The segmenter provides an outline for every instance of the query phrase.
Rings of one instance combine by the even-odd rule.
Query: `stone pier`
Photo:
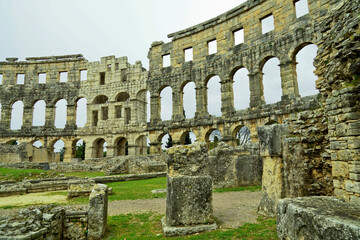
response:
[[[209,174],[207,149],[205,143],[197,143],[192,145],[174,147],[168,150],[168,157],[167,162],[168,166],[167,187],[166,215],[162,220],[163,230],[165,236],[172,236],[183,235],[212,230],[218,228],[214,220],[212,204],[212,179]]]

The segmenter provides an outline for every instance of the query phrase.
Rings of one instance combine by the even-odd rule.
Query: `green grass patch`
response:
[[[108,217],[108,230],[104,239],[110,239],[114,240],[119,239],[128,239],[126,240],[135,239],[169,239],[164,237],[163,234],[160,221],[162,217],[161,215],[156,215],[152,213],[146,213],[142,214],[133,214],[113,216]],[[236,239],[256,240],[277,239],[276,226],[276,221],[274,218],[266,219],[259,217],[258,219],[258,223],[252,224],[248,223],[241,227],[236,229],[220,229],[215,231],[202,233],[188,236],[174,237],[170,239]]]
[[[71,176],[84,178],[97,177],[101,176],[105,176],[105,173],[103,172],[71,172],[69,173],[61,173],[64,174],[66,176]]]
[[[25,178],[29,179],[33,179],[42,178],[46,176],[52,176],[55,174],[54,173],[47,171],[36,169],[16,169],[6,168],[0,167],[0,181],[21,181],[25,179]]]
[[[248,191],[252,192],[261,191],[261,186],[249,186],[245,187],[238,187],[228,188],[214,189],[213,192],[220,192],[218,193],[227,192],[233,192],[244,191]]]

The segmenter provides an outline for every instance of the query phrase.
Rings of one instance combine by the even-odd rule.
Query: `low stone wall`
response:
[[[25,239],[38,240],[49,239],[53,240],[72,239],[76,239],[80,240],[85,239],[99,240],[102,239],[106,228],[107,208],[108,203],[107,186],[99,184],[94,187],[94,188],[90,196],[90,202],[88,207],[58,207],[51,205],[23,209],[6,216],[0,216],[0,239],[13,240]]]
[[[100,159],[87,159],[83,161],[77,162],[70,162],[54,163],[50,164],[50,170],[58,172],[104,172],[108,175],[122,174],[126,173],[135,174],[158,172],[166,171],[165,156],[161,154],[156,155],[140,156],[125,156],[111,157]]]
[[[67,190],[69,189],[71,185],[79,185],[83,184],[93,185],[101,183],[106,183],[126,181],[138,180],[162,177],[166,177],[166,172],[159,172],[161,173],[138,174],[119,175],[98,177],[90,178],[83,178],[69,177],[48,179],[26,180],[22,182],[13,182],[6,184],[0,184],[0,197],[14,195],[30,193],[50,191]],[[88,191],[87,192],[85,195],[87,195]]]
[[[249,144],[242,146],[232,147],[224,143],[220,142],[216,148],[209,151],[209,167],[210,175],[213,180],[213,186],[217,188],[247,186],[261,185],[262,179],[262,159],[259,155],[259,144]]]
[[[277,230],[279,239],[294,240],[301,239],[308,240],[317,239],[356,240],[360,239],[360,206],[355,204],[347,203],[333,197],[303,197],[305,198],[287,199],[283,199],[279,201],[277,208]]]

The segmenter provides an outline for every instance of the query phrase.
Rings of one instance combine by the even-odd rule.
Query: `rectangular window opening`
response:
[[[107,67],[107,71],[111,71],[112,64],[108,64]]]
[[[100,85],[105,85],[105,72],[101,72],[100,75]]]
[[[17,84],[19,85],[23,85],[25,82],[25,74],[17,74]]]
[[[241,29],[237,30],[233,32],[234,40],[234,44],[237,45],[244,43],[244,29]]]
[[[87,70],[86,69],[84,70],[80,70],[80,81],[86,81],[87,79]]]
[[[121,114],[122,106],[115,106],[115,118],[121,118]]]
[[[102,107],[102,120],[107,120],[108,118],[108,107]]]
[[[262,34],[264,34],[270,32],[274,30],[274,19],[273,15],[268,15],[268,16],[262,19],[261,18]]]
[[[46,84],[46,73],[39,73],[38,76],[38,83],[41,84]]]
[[[3,75],[4,74],[0,73],[0,85],[4,84],[3,83]]]
[[[309,13],[308,3],[307,0],[295,0],[294,2],[295,6],[296,16],[298,18],[305,15]]]
[[[60,72],[60,82],[63,83],[67,82],[68,80],[68,72]]]
[[[171,61],[170,54],[165,54],[167,55],[163,55],[162,58],[163,64],[163,68],[171,66]]]
[[[131,119],[131,109],[129,108],[125,108],[125,115],[126,113],[125,118],[125,124],[129,124]]]
[[[115,70],[119,70],[119,63],[115,63]]]
[[[208,53],[209,55],[214,54],[218,53],[217,52],[217,43],[216,39],[209,41],[208,44]]]
[[[185,60],[185,62],[193,61],[193,48],[188,48],[184,50]]]

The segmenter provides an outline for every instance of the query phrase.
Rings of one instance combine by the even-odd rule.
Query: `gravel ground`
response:
[[[213,198],[214,215],[222,222],[221,227],[231,227],[235,228],[247,223],[255,223],[258,215],[257,216],[256,210],[261,197],[261,192],[249,192],[246,191],[242,192],[236,192],[214,193]],[[154,212],[160,214],[165,214],[166,199],[146,199],[144,200],[126,200],[109,202],[108,213],[110,216],[114,215],[134,213]]]
[[[213,198],[214,215],[221,221],[221,227],[228,228],[236,228],[246,223],[255,223],[258,215],[257,215],[256,210],[261,197],[261,192],[250,192],[244,191],[242,192],[236,192],[214,193]],[[109,202],[108,213],[110,216],[123,214],[136,213],[153,212],[159,214],[165,214],[166,202],[166,198],[160,198],[158,199],[130,200],[113,201]],[[0,205],[13,205],[16,201],[20,205],[58,202],[59,203],[66,201],[66,196],[48,196],[44,193],[38,193],[34,194],[30,194],[19,196],[0,198]],[[18,211],[15,209],[0,209],[0,215],[11,214],[11,212]]]

